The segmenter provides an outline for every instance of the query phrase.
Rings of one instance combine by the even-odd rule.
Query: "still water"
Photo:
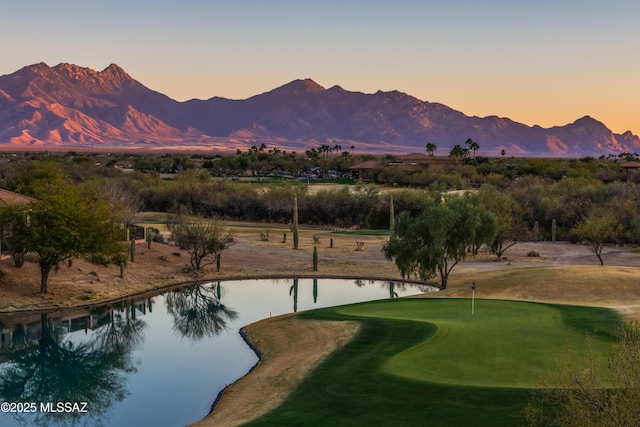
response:
[[[240,328],[263,318],[291,312],[372,300],[417,294],[431,289],[416,285],[395,282],[325,279],[283,279],[215,282],[189,286],[151,297],[92,309],[0,316],[0,404],[0,426],[183,426],[205,417],[220,390],[247,373],[258,360],[239,334]]]

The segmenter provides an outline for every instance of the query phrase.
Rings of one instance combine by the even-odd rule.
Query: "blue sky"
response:
[[[417,1],[208,1],[204,0],[142,1],[0,0],[0,74],[9,74],[26,65],[43,61],[52,66],[64,61],[99,70],[115,62],[143,84],[178,100],[219,96],[240,99],[270,90],[297,78],[311,78],[326,88],[337,84],[352,91],[400,90],[427,101],[442,103],[472,116],[502,115],[530,125],[554,126],[569,123],[587,114],[603,122],[615,132],[630,130],[640,135],[640,0],[591,1],[564,0],[510,1],[489,0]]]

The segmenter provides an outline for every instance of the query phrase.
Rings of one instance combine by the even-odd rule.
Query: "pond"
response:
[[[77,309],[43,313],[0,315],[0,403],[0,426],[38,425],[47,426],[119,426],[148,425],[173,427],[186,425],[204,418],[221,390],[248,372],[257,361],[257,357],[239,335],[240,328],[261,319],[290,312],[421,293],[435,288],[397,282],[326,279],[272,279],[216,282],[187,286],[158,295],[85,310]]]

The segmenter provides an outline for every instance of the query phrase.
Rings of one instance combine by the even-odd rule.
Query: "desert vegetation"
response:
[[[594,218],[607,217],[620,225],[605,237],[605,244],[640,244],[640,174],[628,174],[620,169],[618,159],[609,158],[557,159],[515,158],[469,158],[470,163],[454,167],[435,166],[418,170],[404,170],[396,166],[380,167],[371,181],[356,181],[338,177],[348,175],[349,165],[371,158],[364,156],[295,154],[262,147],[228,156],[142,155],[43,155],[7,157],[0,164],[0,187],[28,195],[31,181],[54,171],[67,175],[74,183],[101,188],[105,199],[118,202],[124,214],[132,210],[171,212],[176,202],[198,216],[270,223],[290,223],[292,219],[292,200],[297,198],[299,225],[328,225],[345,228],[388,229],[390,222],[390,194],[394,199],[394,211],[398,214],[405,211],[415,218],[422,210],[424,200],[451,190],[477,192],[481,203],[498,219],[499,229],[491,246],[499,257],[513,242],[527,240],[591,241]],[[340,183],[312,191],[315,182]],[[122,201],[122,192],[135,196],[135,200]],[[294,179],[312,175],[316,180]]]
[[[173,241],[187,249],[193,273],[214,262],[220,270],[220,253],[235,242],[223,221],[256,221],[255,245],[278,245],[299,255],[307,269],[322,272],[327,263],[318,261],[317,245],[334,243],[309,228],[325,228],[347,234],[352,252],[363,258],[371,245],[360,237],[363,233],[377,236],[386,257],[393,260],[401,274],[428,280],[438,275],[445,297],[463,297],[468,295],[468,282],[478,279],[464,272],[458,279],[448,275],[465,257],[473,257],[482,245],[502,260],[518,242],[564,240],[588,245],[602,265],[605,245],[640,245],[640,195],[638,175],[624,173],[615,158],[567,160],[468,157],[468,151],[458,165],[411,171],[394,166],[381,167],[370,181],[354,181],[345,177],[349,166],[368,157],[335,153],[335,148],[297,155],[259,147],[230,156],[140,155],[44,155],[5,157],[0,163],[0,186],[39,201],[22,210],[12,204],[2,208],[3,248],[9,251],[17,267],[28,255],[50,269],[81,256],[98,263],[126,263],[123,251],[129,250],[130,261],[135,262],[135,242],[128,247],[114,244],[126,240],[113,225],[136,225],[139,210],[169,214],[166,225]],[[528,416],[522,412],[534,374],[525,379],[517,376],[522,364],[534,363],[549,371],[549,361],[535,359],[544,356],[517,346],[520,362],[506,369],[505,374],[478,384],[461,384],[454,374],[443,383],[419,376],[431,373],[417,362],[427,358],[443,365],[441,371],[460,371],[461,359],[422,353],[427,349],[419,344],[432,336],[435,327],[447,329],[453,318],[438,314],[448,302],[435,302],[428,317],[422,301],[401,305],[362,306],[362,313],[327,310],[309,315],[316,319],[354,320],[363,326],[354,341],[317,372],[313,372],[282,407],[255,424],[298,422],[286,408],[295,407],[297,415],[328,423],[338,422],[337,416],[355,423],[382,416],[366,402],[385,408],[389,423],[401,419],[411,423],[426,416],[419,402],[393,400],[390,406],[371,397],[328,402],[323,413],[299,410],[317,399],[317,389],[351,391],[354,397],[372,390],[380,395],[405,394],[409,383],[422,402],[448,396],[451,405],[429,406],[434,423],[460,422],[459,413],[480,415],[478,424],[491,425],[546,414],[549,404],[542,402],[542,413],[534,406]],[[581,341],[585,330],[593,331],[597,355],[615,340],[615,328],[622,324],[615,311],[557,307],[559,317],[546,318],[537,311],[527,318],[538,319],[535,324],[517,325],[523,306],[496,303],[499,320],[482,319],[501,333],[490,341],[505,349],[520,333],[496,325],[506,324],[548,332],[546,344],[572,341],[579,354],[587,354]],[[496,286],[536,279],[526,298],[550,301],[549,289],[566,282],[555,269],[530,267],[511,271],[487,271],[480,277]],[[480,341],[468,341],[479,325],[466,324],[457,344],[485,353],[487,362],[500,355]],[[352,374],[344,373],[344,383],[317,383],[318,377],[343,378],[342,367]],[[521,287],[493,297],[521,299]],[[63,226],[44,221],[39,215],[65,219]],[[583,289],[567,286],[558,302],[567,302],[566,295]],[[598,267],[602,277],[613,274],[631,274]],[[505,378],[523,382],[513,385],[494,383]],[[530,259],[540,258],[540,249],[530,249]],[[564,267],[562,271],[578,278],[580,272]],[[54,252],[58,241],[71,250]],[[269,239],[271,228],[284,238]],[[497,371],[483,364],[478,373]],[[318,181],[335,185],[316,188]],[[415,343],[418,352],[405,351]],[[607,363],[598,360],[595,370]]]

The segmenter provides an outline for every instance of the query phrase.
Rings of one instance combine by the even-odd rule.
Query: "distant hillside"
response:
[[[309,79],[294,81],[268,92],[243,100],[219,98],[178,102],[139,83],[114,63],[100,72],[66,63],[52,67],[41,62],[0,77],[0,149],[154,149],[159,150],[202,149],[220,151],[233,151],[261,143],[299,152],[323,144],[340,145],[347,150],[353,145],[360,152],[384,153],[422,151],[428,141],[438,145],[437,154],[445,155],[454,144],[463,144],[469,137],[479,143],[483,154],[498,155],[503,148],[510,155],[594,156],[640,151],[640,138],[630,132],[615,135],[602,123],[587,116],[567,125],[550,128],[532,127],[500,117],[469,117],[442,104],[426,102],[397,91],[368,94],[348,91],[338,86],[326,89]]]

